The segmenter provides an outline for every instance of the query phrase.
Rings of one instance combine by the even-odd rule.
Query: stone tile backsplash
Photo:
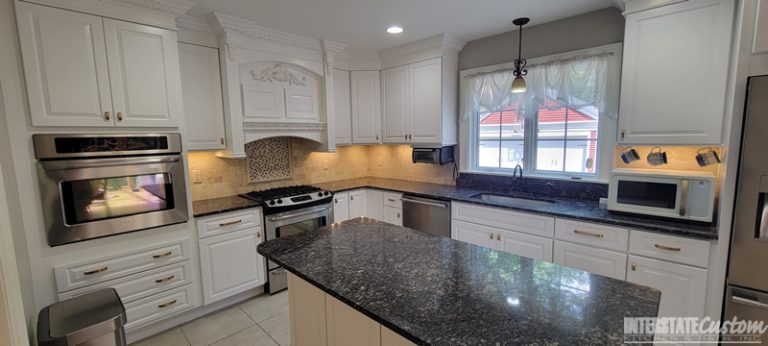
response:
[[[234,195],[251,191],[289,185],[312,184],[371,176],[375,177],[401,179],[442,184],[454,184],[452,176],[453,164],[443,166],[424,164],[412,164],[411,159],[411,150],[409,145],[341,146],[335,153],[312,152],[313,143],[302,139],[290,139],[291,143],[292,174],[291,178],[257,182],[250,182],[247,159],[225,159],[217,157],[214,152],[192,152],[188,153],[192,196],[193,201]]]

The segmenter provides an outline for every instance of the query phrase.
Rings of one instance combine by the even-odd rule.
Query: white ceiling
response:
[[[376,51],[442,33],[449,33],[468,41],[516,29],[511,22],[514,18],[526,16],[531,18],[530,26],[613,6],[615,0],[374,0],[193,0],[198,3],[188,14],[202,18],[214,11],[254,21],[258,25],[315,38],[332,40],[347,44],[354,50]],[[404,27],[405,32],[398,35],[386,34],[385,28],[394,24]]]

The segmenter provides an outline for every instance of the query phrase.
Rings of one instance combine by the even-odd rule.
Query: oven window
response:
[[[66,224],[72,225],[145,213],[174,209],[174,204],[170,173],[105,178],[86,180],[61,182],[62,199]]]
[[[276,237],[283,237],[301,233],[314,230],[320,227],[325,226],[325,217],[320,217],[312,219],[303,221],[287,225],[278,227],[276,230]]]
[[[642,206],[667,209],[675,209],[677,196],[677,184],[628,181],[618,181],[617,202],[621,204]]]

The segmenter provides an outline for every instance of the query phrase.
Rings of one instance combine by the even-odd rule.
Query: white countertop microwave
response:
[[[612,211],[706,222],[713,221],[714,208],[716,191],[716,178],[714,174],[706,172],[684,171],[671,171],[628,169],[615,169],[610,174],[608,202],[608,209]]]

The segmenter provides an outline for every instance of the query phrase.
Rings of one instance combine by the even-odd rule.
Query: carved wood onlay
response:
[[[254,69],[250,69],[251,78],[256,81],[273,83],[276,82],[283,82],[293,86],[306,86],[308,77],[304,76],[299,77],[285,66],[281,64],[275,64],[274,66],[266,68],[260,72]]]
[[[277,122],[244,122],[243,124],[244,130],[249,131],[316,131],[326,129],[326,123],[299,123]]]

